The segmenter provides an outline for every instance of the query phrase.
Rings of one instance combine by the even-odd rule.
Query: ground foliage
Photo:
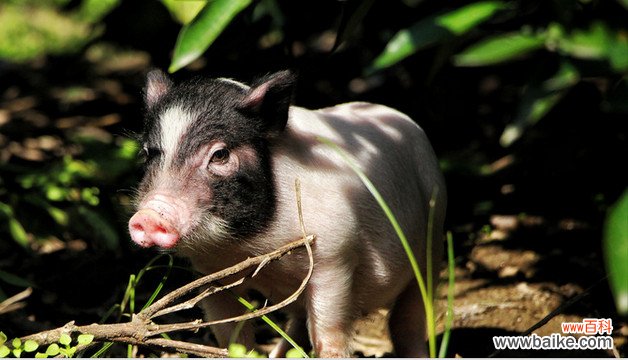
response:
[[[298,1],[265,0],[244,2],[224,25],[204,53],[174,75],[178,79],[200,74],[231,77],[247,81],[270,71],[291,68],[300,74],[295,104],[315,108],[353,100],[376,101],[405,111],[426,130],[438,154],[448,182],[448,227],[454,233],[457,268],[457,314],[450,353],[483,357],[491,353],[490,335],[523,332],[564,300],[589,290],[589,295],[562,312],[563,319],[613,318],[620,352],[626,356],[626,324],[616,310],[607,281],[602,246],[603,225],[607,212],[626,188],[626,137],[628,48],[627,5],[625,1],[568,0],[502,1]],[[72,319],[80,323],[98,322],[120,299],[131,273],[137,272],[155,254],[130,245],[126,228],[133,190],[141,175],[134,134],[141,131],[143,75],[149,67],[170,68],[182,21],[192,27],[200,7],[180,8],[172,1],[115,1],[48,0],[0,1],[0,209],[0,300],[31,286],[35,289],[22,310],[0,315],[0,328],[10,337],[59,326]],[[188,271],[175,269],[166,286],[173,287],[195,277]],[[469,306],[513,300],[513,308]],[[191,335],[198,341],[208,341],[208,333]],[[263,329],[261,338],[273,337]],[[190,340],[190,334],[175,335]]]

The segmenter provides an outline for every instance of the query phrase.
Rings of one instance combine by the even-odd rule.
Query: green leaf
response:
[[[509,33],[507,34],[499,35],[492,37],[473,45],[454,57],[454,63],[458,66],[482,66],[498,64],[512,60],[544,47],[545,39],[545,35],[535,35],[520,33]]]
[[[13,348],[16,349],[21,347],[22,343],[22,342],[20,338],[14,338],[11,343]]]
[[[388,43],[382,53],[376,57],[371,66],[367,69],[367,73],[369,73],[390,67],[420,50],[435,44],[451,37],[451,34],[444,28],[436,24],[436,17],[430,17],[416,23],[409,28],[400,30]]]
[[[612,206],[607,214],[604,227],[604,236],[603,238],[606,268],[609,275],[610,286],[614,297],[617,310],[620,315],[628,315],[628,187],[617,202]]]
[[[229,343],[228,352],[229,357],[234,358],[244,358],[246,355],[247,351],[246,347],[242,344],[234,343],[230,344]]]
[[[505,6],[501,1],[481,1],[476,3],[470,4],[459,9],[437,17],[436,23],[450,31],[453,34],[459,36],[474,28],[494,15],[499,10],[503,9]]]
[[[628,33],[625,31],[618,31],[615,35],[614,44],[608,48],[608,55],[611,65],[615,71],[619,72],[623,72],[628,70]]]
[[[0,270],[0,280],[12,285],[22,287],[33,287],[33,284],[27,280],[11,273],[6,272],[2,270]]]
[[[249,6],[252,0],[214,0],[206,5],[200,13],[190,23],[183,27],[179,34],[175,47],[172,61],[169,70],[172,73],[189,64],[203,54],[207,49],[229,24],[236,15]]]
[[[487,20],[498,10],[504,7],[503,3],[496,1],[484,1],[465,6],[459,9],[437,16],[432,16],[419,21],[408,28],[400,30],[388,43],[382,53],[374,60],[372,65],[367,70],[368,74],[391,66],[422,49],[457,36],[462,35]]]
[[[47,358],[48,356],[47,354],[39,352],[38,351],[35,355],[35,358]]]
[[[17,358],[20,358],[21,357],[22,349],[16,348],[12,350],[13,355]]]
[[[207,0],[188,0],[184,1],[178,0],[161,0],[161,1],[171,14],[179,23],[183,24],[187,24],[194,19],[194,18],[203,8],[208,2]]]
[[[81,206],[77,208],[79,213],[93,232],[94,230],[95,237],[102,241],[107,248],[113,250],[118,248],[119,244],[119,238],[118,234],[111,224],[101,218],[103,216],[85,206]]]
[[[92,23],[97,23],[120,4],[121,0],[83,0],[77,14],[80,19],[85,22]]]
[[[20,222],[15,218],[9,218],[9,230],[14,240],[21,246],[28,249],[29,244],[28,235]]]
[[[94,339],[94,335],[88,334],[80,334],[77,339],[78,344],[81,345],[86,345],[90,344],[93,340]]]
[[[0,345],[0,358],[4,358],[8,357],[8,356],[11,352],[11,350],[5,345]]]
[[[609,44],[611,43],[611,35],[606,25],[600,22],[597,22],[592,24],[590,28],[586,30],[578,29],[574,30],[570,35],[564,37],[558,44],[561,51],[566,53],[575,58],[598,60],[606,58],[608,55]]]
[[[46,355],[51,356],[55,356],[59,354],[59,351],[60,349],[58,344],[50,344],[46,350]]]
[[[59,342],[59,343],[63,345],[68,346],[70,345],[72,340],[69,334],[64,333],[60,335]]]
[[[4,332],[0,331],[0,345],[2,345],[6,342],[8,338]]]
[[[37,350],[39,346],[34,340],[26,340],[24,344],[24,351],[28,352],[32,352]]]
[[[335,42],[331,52],[335,51],[348,37],[352,35],[362,22],[365,17],[376,0],[365,0],[360,2],[343,2],[343,14],[340,25],[339,25]],[[351,6],[351,10],[349,10],[349,6]]]
[[[61,348],[60,349],[60,353],[66,357],[66,358],[70,358],[73,357],[77,349],[76,347],[69,347],[65,349]]]
[[[293,348],[286,352],[286,358],[303,358],[303,356],[302,354],[303,350],[299,349]]]
[[[563,62],[554,76],[540,83],[534,83],[530,84],[524,93],[520,102],[515,120],[510,124],[507,125],[500,139],[500,143],[504,148],[509,146],[521,137],[525,129],[535,124],[549,112],[562,98],[565,94],[566,90],[578,83],[580,79],[580,75],[575,67],[567,62]]]
[[[14,215],[14,213],[12,207],[6,203],[0,202],[0,214],[1,214],[5,217],[13,217]]]

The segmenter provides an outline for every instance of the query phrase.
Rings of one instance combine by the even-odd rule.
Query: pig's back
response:
[[[353,285],[357,300],[365,308],[381,306],[393,300],[412,277],[405,253],[392,227],[371,195],[356,175],[335,151],[319,141],[317,137],[325,137],[342,147],[354,158],[388,203],[417,254],[425,254],[424,243],[428,203],[432,189],[437,185],[444,196],[444,186],[433,151],[422,129],[404,114],[385,106],[366,103],[349,103],[313,111],[295,107],[291,109],[287,128],[272,151],[277,197],[280,209],[288,209],[278,213],[270,237],[282,242],[300,237],[301,233],[296,214],[296,201],[294,182],[297,177],[301,183],[302,205],[307,232],[317,235],[316,252],[317,261],[347,261],[354,272]],[[293,269],[302,267],[295,263],[285,263]],[[419,263],[424,264],[424,256],[419,256]]]

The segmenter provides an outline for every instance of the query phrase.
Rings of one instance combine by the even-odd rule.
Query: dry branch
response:
[[[287,244],[276,250],[267,254],[247,259],[235,265],[215,273],[202,277],[167,294],[150,306],[131,317],[131,321],[125,323],[111,324],[95,324],[79,326],[71,322],[62,327],[23,337],[22,340],[34,340],[41,346],[59,342],[61,334],[73,334],[77,333],[90,334],[94,336],[94,342],[121,342],[136,345],[153,346],[204,357],[227,357],[227,349],[225,349],[161,338],[159,335],[168,332],[186,330],[197,330],[214,324],[241,321],[264,315],[281,308],[296,300],[299,295],[303,292],[313,271],[313,258],[310,246],[314,240],[314,235],[308,235],[301,239]],[[239,285],[256,275],[259,270],[268,264],[303,246],[306,247],[309,257],[309,270],[300,287],[290,296],[280,303],[235,317],[208,322],[197,320],[175,324],[157,324],[153,320],[159,316],[190,308],[206,297],[216,293]],[[237,280],[226,285],[216,286],[217,282],[232,275],[238,274],[253,267],[257,268],[249,275],[244,275]],[[198,291],[201,293],[185,301],[182,299]]]

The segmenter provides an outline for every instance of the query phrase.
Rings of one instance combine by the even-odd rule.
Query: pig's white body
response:
[[[203,249],[181,250],[201,272],[209,273],[234,264],[250,256],[266,253],[303,236],[296,211],[295,178],[301,181],[303,219],[307,232],[316,235],[314,250],[315,265],[313,275],[306,291],[290,309],[293,320],[290,334],[301,339],[306,322],[313,345],[321,356],[346,355],[350,324],[358,316],[379,307],[393,307],[391,318],[391,332],[398,356],[425,356],[425,326],[423,305],[406,255],[392,226],[359,178],[336,152],[319,141],[317,137],[327,137],[351,154],[388,203],[411,244],[421,267],[425,273],[427,223],[430,197],[435,189],[438,195],[435,206],[433,259],[436,273],[440,264],[442,231],[446,203],[445,186],[435,155],[423,130],[404,114],[384,106],[365,103],[350,103],[313,111],[291,106],[287,128],[272,142],[270,147],[277,198],[277,214],[266,232],[246,242],[209,241]],[[293,292],[305,277],[308,266],[305,251],[298,251],[264,269],[259,275],[245,283],[275,302],[281,301]],[[243,307],[227,295],[210,299],[204,306],[209,319],[220,318],[243,313]],[[229,339],[231,326],[221,326],[216,330],[217,338],[223,342]],[[244,329],[242,339],[250,341],[252,336],[250,330]],[[281,355],[286,348],[283,343],[273,355]]]

